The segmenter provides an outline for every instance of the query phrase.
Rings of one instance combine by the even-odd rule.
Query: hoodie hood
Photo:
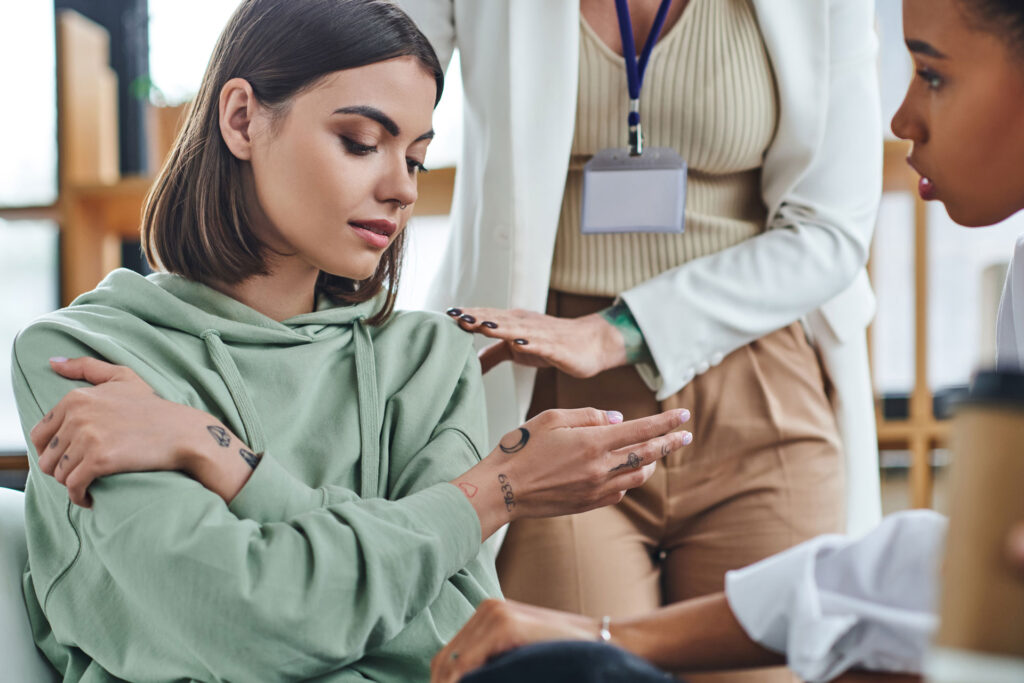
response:
[[[145,277],[126,269],[119,269],[112,272],[93,290],[75,299],[71,307],[93,305],[104,306],[123,311],[156,327],[174,329],[199,337],[215,331],[225,343],[234,343],[284,346],[307,343],[341,334],[348,334],[356,322],[371,317],[381,306],[381,296],[359,304],[339,305],[324,295],[317,302],[317,310],[278,322],[242,303],[205,285],[174,274],[156,273]]]

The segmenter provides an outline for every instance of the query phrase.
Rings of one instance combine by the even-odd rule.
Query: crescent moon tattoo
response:
[[[519,441],[514,445],[507,447],[499,442],[499,447],[504,453],[509,454],[515,453],[522,450],[527,443],[530,437],[529,431],[527,429],[520,427],[519,429],[521,436]]]

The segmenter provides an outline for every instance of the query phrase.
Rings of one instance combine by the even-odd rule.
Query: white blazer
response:
[[[834,406],[847,457],[848,527],[854,532],[872,527],[881,516],[872,388],[867,365],[865,330],[874,313],[874,297],[864,270],[881,193],[882,141],[872,0],[752,0],[776,78],[779,107],[778,129],[764,160],[762,191],[769,218],[766,233],[733,247],[672,269],[622,294],[642,330],[655,366],[637,368],[662,399],[672,394],[734,350],[795,321],[803,321],[835,389]],[[456,305],[544,310],[555,238],[576,117],[580,15],[578,0],[398,0],[431,41],[444,65],[457,47],[460,51],[465,98],[463,147],[455,185],[452,238],[427,302],[436,309]],[[533,391],[534,370],[500,365],[486,377],[491,435],[503,434],[522,422]]]

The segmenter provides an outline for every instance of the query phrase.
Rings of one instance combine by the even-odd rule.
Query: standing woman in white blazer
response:
[[[465,135],[453,209],[454,232],[430,300],[434,307],[456,306],[462,327],[503,342],[483,356],[485,368],[504,356],[517,362],[498,365],[487,374],[491,431],[504,434],[528,412],[556,406],[599,405],[635,416],[671,406],[691,408],[694,446],[669,457],[649,484],[607,512],[512,526],[498,562],[508,597],[594,615],[624,616],[722,588],[723,574],[822,532],[867,529],[879,519],[877,453],[864,333],[875,304],[864,270],[881,189],[881,126],[877,92],[873,2],[862,0],[674,0],[652,54],[640,100],[647,146],[672,146],[690,163],[685,234],[579,235],[580,161],[604,147],[625,147],[628,98],[613,0],[400,0],[446,62],[459,47],[465,93]],[[643,46],[660,1],[629,0],[637,46]]]

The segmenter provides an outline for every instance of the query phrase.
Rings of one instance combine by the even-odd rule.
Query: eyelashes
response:
[[[355,141],[345,136],[341,136],[341,141],[348,152],[357,156],[366,156],[378,151],[378,146],[365,145]],[[425,173],[429,171],[422,163],[414,159],[406,158],[407,168],[410,173]]]
[[[936,72],[930,69],[922,68],[916,71],[917,76],[921,78],[931,90],[937,90],[941,88],[944,83],[944,79]]]
[[[407,164],[410,172],[423,173],[429,172],[429,170],[421,163],[412,159],[407,159]]]
[[[347,151],[358,156],[364,156],[368,154],[377,152],[378,148],[375,146],[364,145],[342,135],[341,138],[342,142]]]

